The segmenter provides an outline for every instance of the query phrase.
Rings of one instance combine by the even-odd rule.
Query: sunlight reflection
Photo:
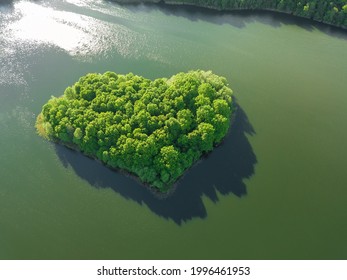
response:
[[[92,4],[97,1],[93,0],[66,0],[67,3],[73,4],[79,6],[90,6],[90,4]]]
[[[83,41],[87,40],[87,34],[82,30],[88,28],[88,21],[83,16],[67,12],[56,11],[51,8],[41,6],[37,4],[28,2],[19,2],[16,7],[22,15],[22,18],[11,26],[15,38],[23,40],[27,40],[51,44],[55,45],[73,54],[77,51],[79,44]]]
[[[0,84],[25,84],[25,75],[27,68],[26,59],[32,55],[44,51],[44,46],[58,48],[78,59],[85,61],[104,59],[114,55],[119,55],[126,57],[138,58],[142,55],[152,60],[161,60],[153,46],[149,48],[147,34],[139,27],[137,18],[130,12],[117,5],[110,5],[101,0],[67,0],[60,2],[52,0],[33,2],[24,0],[16,2],[10,7],[5,9],[4,13],[0,13],[0,47],[1,51],[0,58]],[[141,52],[138,50],[146,50]]]
[[[58,10],[30,2],[23,1],[15,4],[16,11],[20,14],[20,18],[8,26],[12,34],[10,40],[19,42],[28,41],[40,44],[42,43],[56,46],[66,51],[73,56],[83,57],[98,55],[105,55],[106,51],[114,49],[123,56],[129,55],[129,47],[134,40],[136,34],[124,26],[109,22],[104,21],[82,14]],[[69,2],[79,3],[83,1],[71,1]],[[83,4],[88,4],[84,0]]]

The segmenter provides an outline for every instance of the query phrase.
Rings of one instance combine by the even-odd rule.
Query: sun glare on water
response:
[[[60,49],[72,56],[84,60],[89,60],[97,57],[99,59],[108,56],[113,53],[117,53],[123,56],[129,56],[133,53],[132,46],[134,41],[140,42],[142,35],[117,22],[117,18],[127,16],[123,14],[121,15],[120,9],[115,7],[107,13],[113,13],[110,19],[105,21],[103,18],[106,13],[99,7],[103,7],[98,1],[84,0],[68,0],[60,2],[38,2],[22,1],[14,2],[13,6],[9,8],[0,14],[0,45],[1,49],[0,62],[2,66],[0,70],[0,84],[9,83],[23,84],[23,72],[26,68],[23,57],[31,53],[33,54],[43,49],[42,47],[51,47]],[[93,11],[102,18],[99,18],[90,16],[88,11]]]
[[[19,2],[15,7],[20,13],[22,15],[21,19],[13,23],[11,27],[14,40],[19,39],[39,43],[51,44],[61,48],[73,55],[83,50],[81,44],[88,42],[91,35],[88,31],[91,19],[85,16],[63,11],[57,11],[51,8],[42,6],[31,2]]]

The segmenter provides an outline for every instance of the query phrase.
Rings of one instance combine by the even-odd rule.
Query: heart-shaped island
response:
[[[233,110],[232,91],[229,87],[225,78],[216,75],[209,71],[198,70],[174,75],[170,79],[162,78],[152,81],[143,77],[132,74],[122,75],[111,72],[100,74],[93,73],[83,76],[72,87],[68,87],[60,98],[52,97],[43,107],[42,111],[37,117],[36,127],[39,134],[48,139],[78,150],[89,156],[100,160],[109,167],[126,171],[137,176],[143,183],[151,186],[162,192],[168,191],[175,181],[205,153],[213,150],[214,146],[220,143],[228,131]]]

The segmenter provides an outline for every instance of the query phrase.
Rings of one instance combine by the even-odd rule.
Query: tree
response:
[[[225,135],[229,127],[232,109],[232,91],[227,85],[226,79],[218,76],[209,71],[193,71],[186,73],[180,73],[168,79],[157,79],[153,81],[132,74],[122,75],[111,72],[103,74],[92,73],[82,77],[72,87],[67,87],[62,96],[58,98],[53,97],[43,106],[41,114],[37,118],[37,129],[42,136],[77,148],[87,155],[95,157],[111,167],[123,169],[138,176],[142,181],[163,191],[167,190],[183,173],[188,168],[204,153],[211,151],[214,145],[218,144]]]

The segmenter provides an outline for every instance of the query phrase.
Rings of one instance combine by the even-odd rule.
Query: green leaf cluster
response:
[[[141,181],[157,188],[161,191],[166,191],[202,154],[210,151],[221,141],[228,131],[233,108],[232,103],[232,91],[228,86],[226,79],[212,73],[199,70],[186,73],[180,73],[168,79],[162,78],[153,81],[133,74],[121,75],[111,72],[100,74],[92,73],[81,77],[77,83],[67,88],[62,96],[58,98],[52,97],[43,107],[36,124],[39,134],[48,138],[76,148],[88,155],[97,158],[110,167],[125,170],[139,177]]]

